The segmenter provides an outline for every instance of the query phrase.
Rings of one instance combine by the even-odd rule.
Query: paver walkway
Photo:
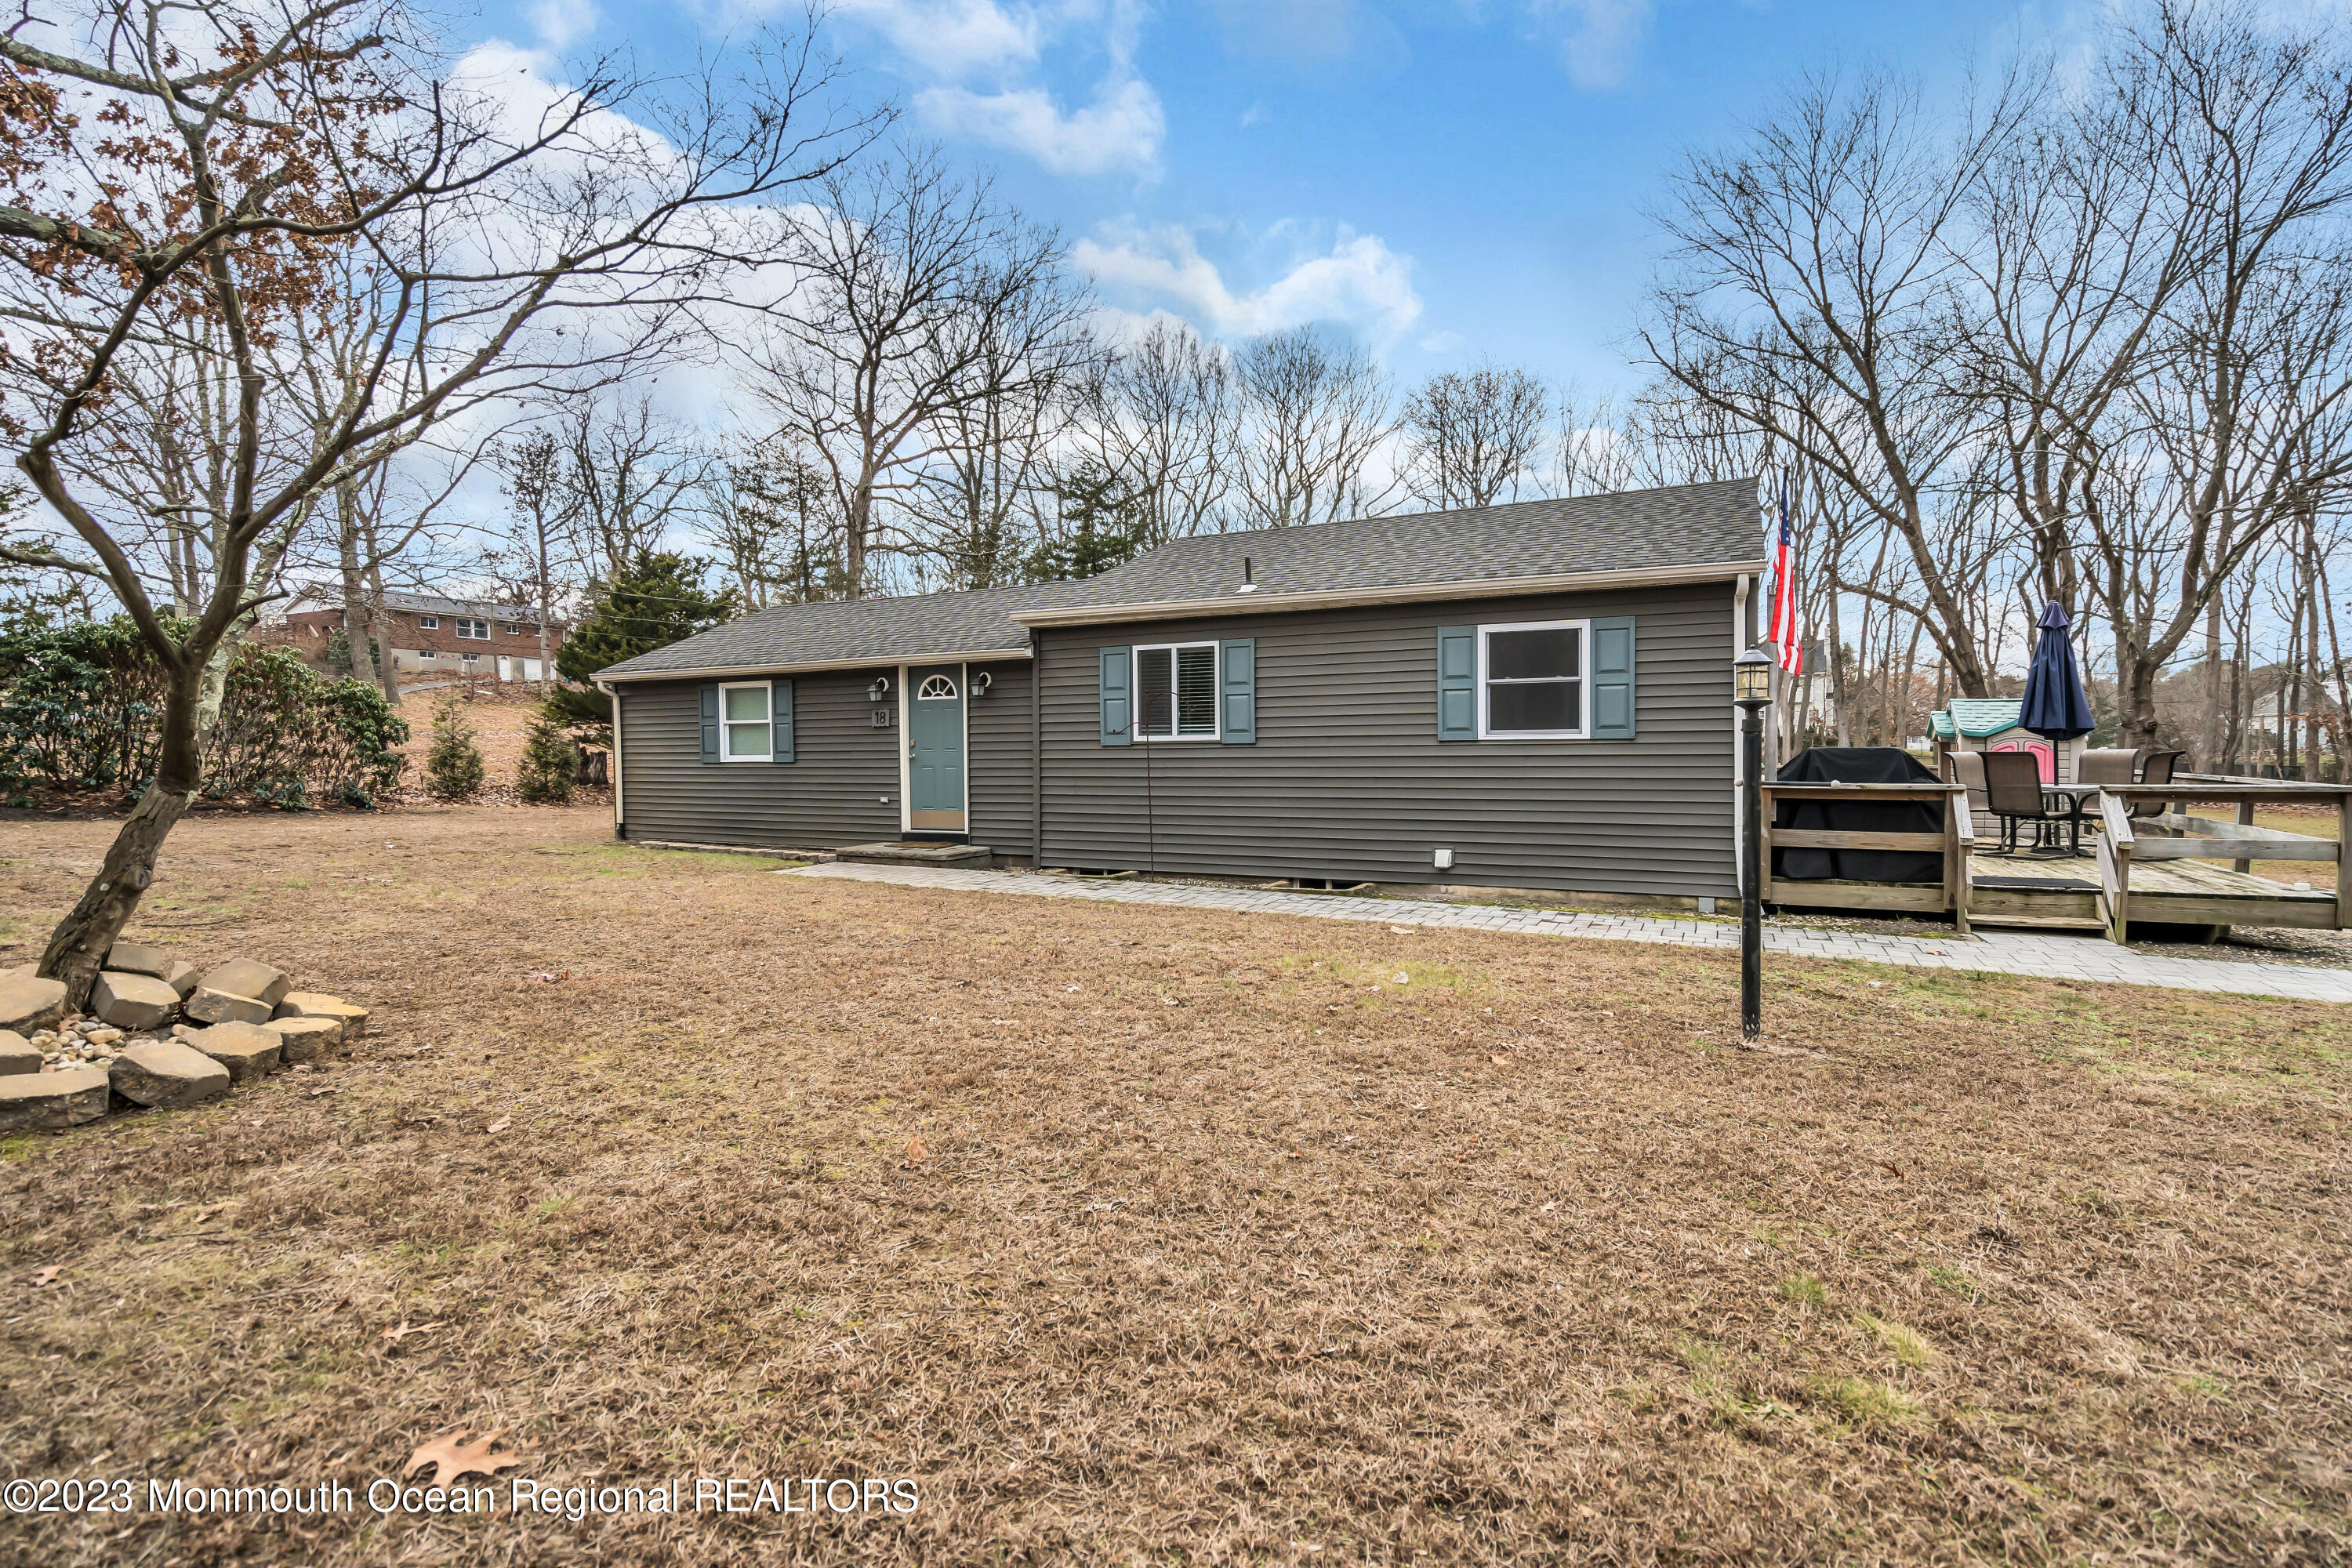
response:
[[[824,862],[779,874],[961,890],[1193,908],[1716,948],[1737,948],[1738,926],[1721,921],[1550,910],[1142,881],[1093,881],[1022,872]],[[1791,955],[2352,1004],[2352,971],[2142,954],[2092,935],[2078,936],[1981,930],[1975,938],[1914,938],[1767,927],[1766,951]]]

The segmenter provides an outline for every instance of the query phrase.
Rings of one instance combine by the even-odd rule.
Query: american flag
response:
[[[1793,677],[1801,671],[1803,652],[1797,622],[1795,563],[1790,478],[1784,470],[1780,485],[1776,543],[1773,552],[1774,593],[1769,639],[1778,646],[1780,666]]]

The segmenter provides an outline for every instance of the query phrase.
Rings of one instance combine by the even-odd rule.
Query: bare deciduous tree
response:
[[[1237,396],[1230,358],[1184,323],[1162,319],[1152,323],[1140,339],[1116,351],[1081,386],[1078,438],[1097,466],[1114,480],[1139,518],[1145,548],[1222,527],[1237,458]]]
[[[1550,400],[1543,381],[1525,369],[1498,367],[1489,363],[1468,374],[1447,372],[1434,374],[1406,399],[1402,423],[1406,485],[1415,498],[1434,510],[1485,507],[1503,499],[1516,500],[1545,437]]]
[[[890,531],[886,509],[908,498],[925,470],[955,441],[952,416],[990,402],[1018,407],[1040,386],[1066,382],[1090,348],[1084,329],[1085,300],[1068,280],[1062,238],[998,203],[988,182],[950,175],[937,150],[919,149],[824,178],[820,207],[800,228],[790,261],[796,286],[765,316],[766,338],[749,349],[758,389],[785,427],[817,454],[831,477],[843,533],[842,579],[848,597],[868,591],[871,556],[914,542]]]
[[[1695,153],[1676,179],[1675,199],[1659,220],[1675,242],[1675,268],[1656,287],[1643,339],[1658,368],[1699,400],[1773,437],[1822,478],[1845,487],[1906,546],[1929,636],[1966,696],[1988,695],[1991,674],[1979,652],[1979,613],[1961,595],[1937,554],[1931,520],[1936,490],[1968,457],[1974,435],[1948,384],[1958,264],[1953,252],[1966,194],[2012,132],[2020,110],[2001,96],[1949,131],[1926,112],[1916,93],[1880,75],[1847,84],[1825,78],[1806,80],[1736,154]]]
[[[696,436],[657,412],[649,395],[613,398],[581,394],[567,399],[561,438],[564,448],[565,510],[577,533],[576,553],[600,581],[612,583],[645,552],[657,548],[665,533],[689,510],[703,484],[710,460]]]
[[[198,789],[200,746],[218,710],[228,651],[268,593],[266,552],[349,474],[367,472],[414,429],[468,405],[656,347],[726,264],[738,226],[719,209],[778,195],[832,167],[844,127],[803,124],[804,97],[824,76],[808,39],[734,57],[756,79],[635,98],[626,79],[597,70],[534,116],[445,76],[429,25],[392,0],[229,0],[194,11],[165,0],[95,0],[58,18],[45,47],[0,37],[12,124],[0,153],[0,320],[6,321],[9,414],[23,470],[88,555],[11,552],[107,582],[164,673],[158,769],[76,907],[57,925],[38,965],[80,1006],[111,943],[149,885],[163,842]],[[119,369],[142,350],[229,368],[234,395],[219,499],[192,499],[213,539],[210,576],[187,624],[169,621],[137,560],[145,522],[79,481],[77,458],[136,413],[112,395]],[[325,436],[291,453],[278,439],[295,425],[270,355],[299,306],[332,289],[331,258],[367,255],[389,294],[361,393]],[[419,340],[437,346],[406,384],[389,373]],[[555,335],[553,320],[594,311],[605,329]]]
[[[1336,521],[1379,511],[1394,487],[1388,478],[1373,474],[1371,466],[1393,430],[1389,383],[1367,352],[1314,327],[1301,327],[1255,339],[1236,358],[1236,382],[1241,395],[1244,438],[1238,462],[1241,501],[1249,527],[1273,527]]]

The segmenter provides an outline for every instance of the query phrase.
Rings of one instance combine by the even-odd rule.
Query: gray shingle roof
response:
[[[1286,595],[1332,594],[1705,566],[1753,569],[1764,556],[1756,481],[1744,479],[1602,495],[1180,539],[1089,581],[773,608],[613,667],[604,674],[623,679],[715,669],[762,669],[860,661],[882,664],[950,655],[1026,652],[1029,637],[1015,614],[1219,601],[1236,609],[1244,556],[1258,588],[1248,607],[1276,608]]]
[[[1142,605],[1232,598],[1248,556],[1259,597],[1715,564],[1754,564],[1764,553],[1756,482],[1744,479],[1586,497],[1512,503],[1475,510],[1377,517],[1321,525],[1200,536],[1179,540],[1079,585],[1071,605]]]
[[[1028,652],[1028,631],[1009,618],[1012,611],[1060,602],[1077,584],[1047,584],[775,606],[608,668],[599,678],[629,678],[716,669],[758,670],[856,662],[887,664],[948,655]]]

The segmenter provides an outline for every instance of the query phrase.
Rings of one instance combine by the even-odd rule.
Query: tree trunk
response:
[[[37,973],[65,983],[68,1009],[84,1008],[105,959],[151,885],[161,847],[173,827],[191,805],[199,786],[202,746],[217,719],[225,689],[226,669],[238,641],[234,636],[223,639],[195,670],[173,672],[167,683],[157,772],[110,847],[98,875],[51,934]]]
[[[352,678],[370,685],[379,685],[375,653],[370,645],[373,638],[367,611],[367,597],[361,566],[357,482],[348,480],[337,489],[339,564],[341,578],[343,623]]]
[[[2216,773],[2227,772],[2222,765],[2223,727],[2222,723],[2221,616],[2221,596],[2218,593],[2208,601],[2205,615],[2205,711],[2203,717],[2200,761],[2205,771]]]
[[[389,612],[385,605],[380,560],[371,563],[368,570],[368,601],[371,607],[371,626],[377,637],[382,655],[376,672],[377,682],[388,702],[396,709],[402,702],[396,661],[393,649],[393,631]]]

